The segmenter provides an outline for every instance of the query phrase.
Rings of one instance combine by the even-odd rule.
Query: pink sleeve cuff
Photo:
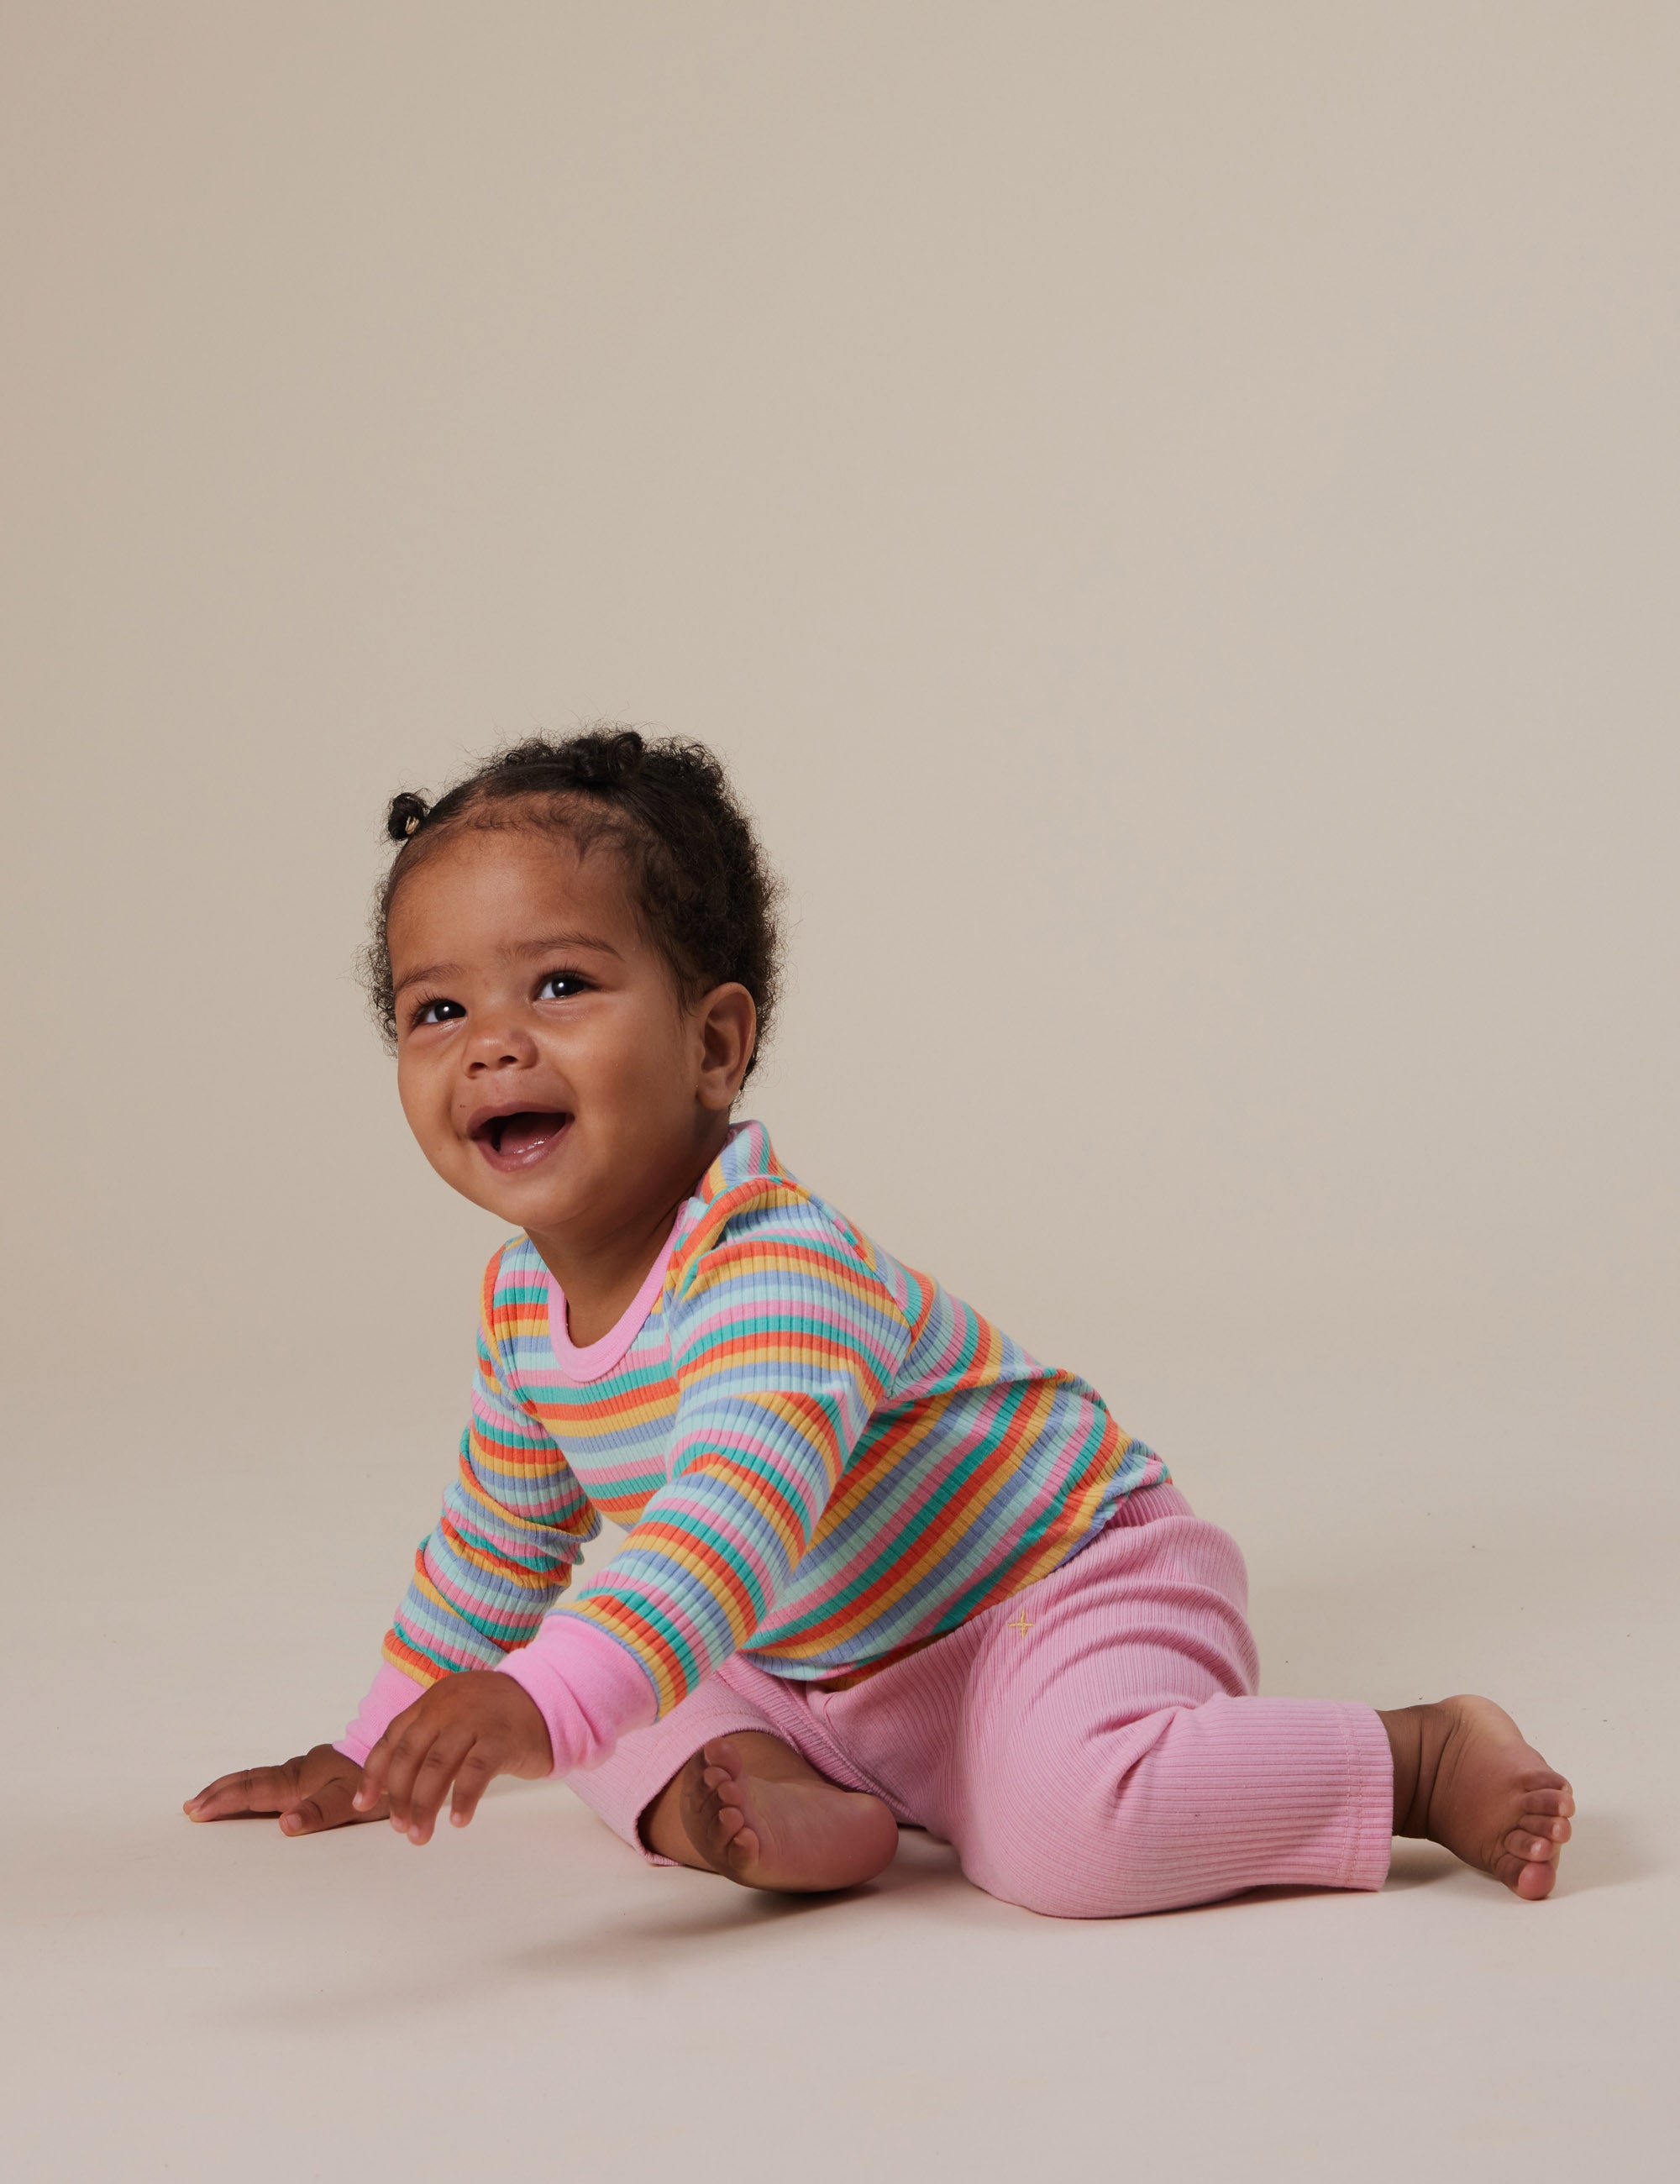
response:
[[[609,1755],[620,1736],[657,1719],[657,1701],[652,1680],[632,1652],[582,1615],[563,1610],[546,1617],[535,1639],[496,1666],[519,1683],[537,1705],[548,1731],[556,1775],[598,1764]]]
[[[393,1719],[420,1698],[426,1688],[387,1663],[383,1663],[358,1713],[333,1747],[359,1765],[364,1764],[370,1752]]]

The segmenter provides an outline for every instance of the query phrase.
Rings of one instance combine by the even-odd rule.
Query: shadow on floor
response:
[[[1413,1889],[1449,1879],[1455,1872],[1462,1869],[1459,1860],[1451,1852],[1432,1842],[1408,1840],[1395,1841],[1393,1847],[1389,1870],[1384,1886],[1385,1892]]]
[[[960,1875],[954,1852],[916,1830],[905,1830],[895,1863],[872,1882],[854,1889],[807,1896],[780,1895],[736,1886],[719,1876],[659,1870],[645,1898],[587,1925],[559,1927],[534,1946],[480,1958],[458,1958],[436,1990],[437,2006],[453,2010],[475,1996],[505,1996],[511,1983],[530,1981],[554,1989],[588,1981],[605,1969],[618,1974],[665,1971],[696,1946],[750,1951],[772,1945],[796,1922],[867,1917],[883,1898],[917,1898],[929,1910],[943,1897],[959,1908],[1027,1918],[971,1889]],[[1672,1864],[1630,1814],[1589,1814],[1566,1853],[1559,1898],[1652,1877]],[[292,2001],[273,1997],[250,2004],[243,2014],[271,2027],[305,2015],[313,2028],[327,2020],[353,2022],[389,2001],[387,1984],[377,1975]],[[1432,1843],[1396,1841],[1384,1893],[1410,1891],[1450,1880],[1466,1869],[1449,1852]],[[1280,1886],[1154,1915],[1171,1919],[1239,1915],[1244,1907],[1332,1892]],[[414,1992],[403,2003],[409,2011],[428,2008],[428,1997]]]
[[[855,1888],[809,1895],[779,1895],[737,1886],[720,1875],[663,1869],[648,1870],[649,1890],[631,1908],[619,1908],[587,1925],[558,1920],[549,1936],[532,1947],[475,1958],[468,1950],[454,1955],[431,1988],[408,1992],[403,2007],[410,2013],[458,2010],[463,2003],[506,1997],[511,1985],[529,1981],[554,1989],[587,1985],[604,1970],[616,1975],[670,1971],[696,1945],[748,1951],[771,1942],[797,1921],[869,1916],[881,1899],[974,1895],[960,1874],[954,1852],[917,1833],[910,1834],[893,1864],[872,1881]],[[307,1996],[265,1997],[234,2007],[234,2014],[269,2029],[355,2023],[390,2003],[389,1980],[376,1970],[325,1989],[317,1978]]]

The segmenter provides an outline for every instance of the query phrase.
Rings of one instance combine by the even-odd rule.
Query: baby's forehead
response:
[[[493,949],[567,928],[598,938],[620,954],[639,953],[648,944],[626,845],[602,834],[579,841],[556,827],[500,824],[465,827],[437,843],[395,890],[389,918],[392,953],[452,937],[465,946],[476,942]]]

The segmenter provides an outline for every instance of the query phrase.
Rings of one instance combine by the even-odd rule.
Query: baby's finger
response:
[[[384,1789],[388,1798],[392,1823],[405,1833],[410,1823],[410,1802],[415,1777],[439,1732],[433,1719],[417,1710],[393,1741],[384,1769]]]
[[[410,1708],[394,1719],[370,1751],[363,1763],[362,1783],[354,1797],[359,1811],[370,1811],[387,1792],[387,1778],[395,1752],[414,1709]]]
[[[206,1821],[244,1814],[277,1813],[290,1804],[295,1797],[295,1787],[289,1769],[264,1767],[242,1770],[220,1777],[184,1803],[183,1809],[194,1821]]]
[[[385,1751],[382,1740],[370,1751],[363,1765],[361,1781],[354,1793],[353,1802],[359,1813],[370,1814],[385,1797],[384,1775],[388,1753]]]
[[[281,1831],[290,1836],[303,1836],[344,1825],[364,1817],[351,1803],[354,1781],[348,1775],[320,1785],[314,1794],[300,1798],[290,1809],[281,1814],[279,1823]]]
[[[431,1840],[436,1818],[452,1781],[473,1746],[472,1732],[459,1728],[440,1734],[418,1769],[409,1801],[409,1840],[419,1845]]]
[[[452,1797],[450,1818],[452,1825],[463,1828],[471,1821],[483,1793],[497,1771],[479,1745],[474,1747],[457,1772]]]

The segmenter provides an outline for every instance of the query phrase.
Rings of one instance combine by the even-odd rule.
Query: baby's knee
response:
[[[1076,1798],[1054,1798],[1026,1808],[991,1812],[958,1847],[965,1875],[988,1894],[1044,1916],[1071,1919],[1124,1917],[1166,1908],[1150,1885],[1152,1864],[1145,1847],[1133,1842],[1111,1799],[1099,1813]]]
[[[1121,1860],[1109,1854],[1081,1860],[1056,1855],[1054,1848],[963,1860],[966,1877],[994,1897],[1043,1916],[1066,1919],[1101,1919],[1137,1915],[1167,1907],[1133,1885]]]

